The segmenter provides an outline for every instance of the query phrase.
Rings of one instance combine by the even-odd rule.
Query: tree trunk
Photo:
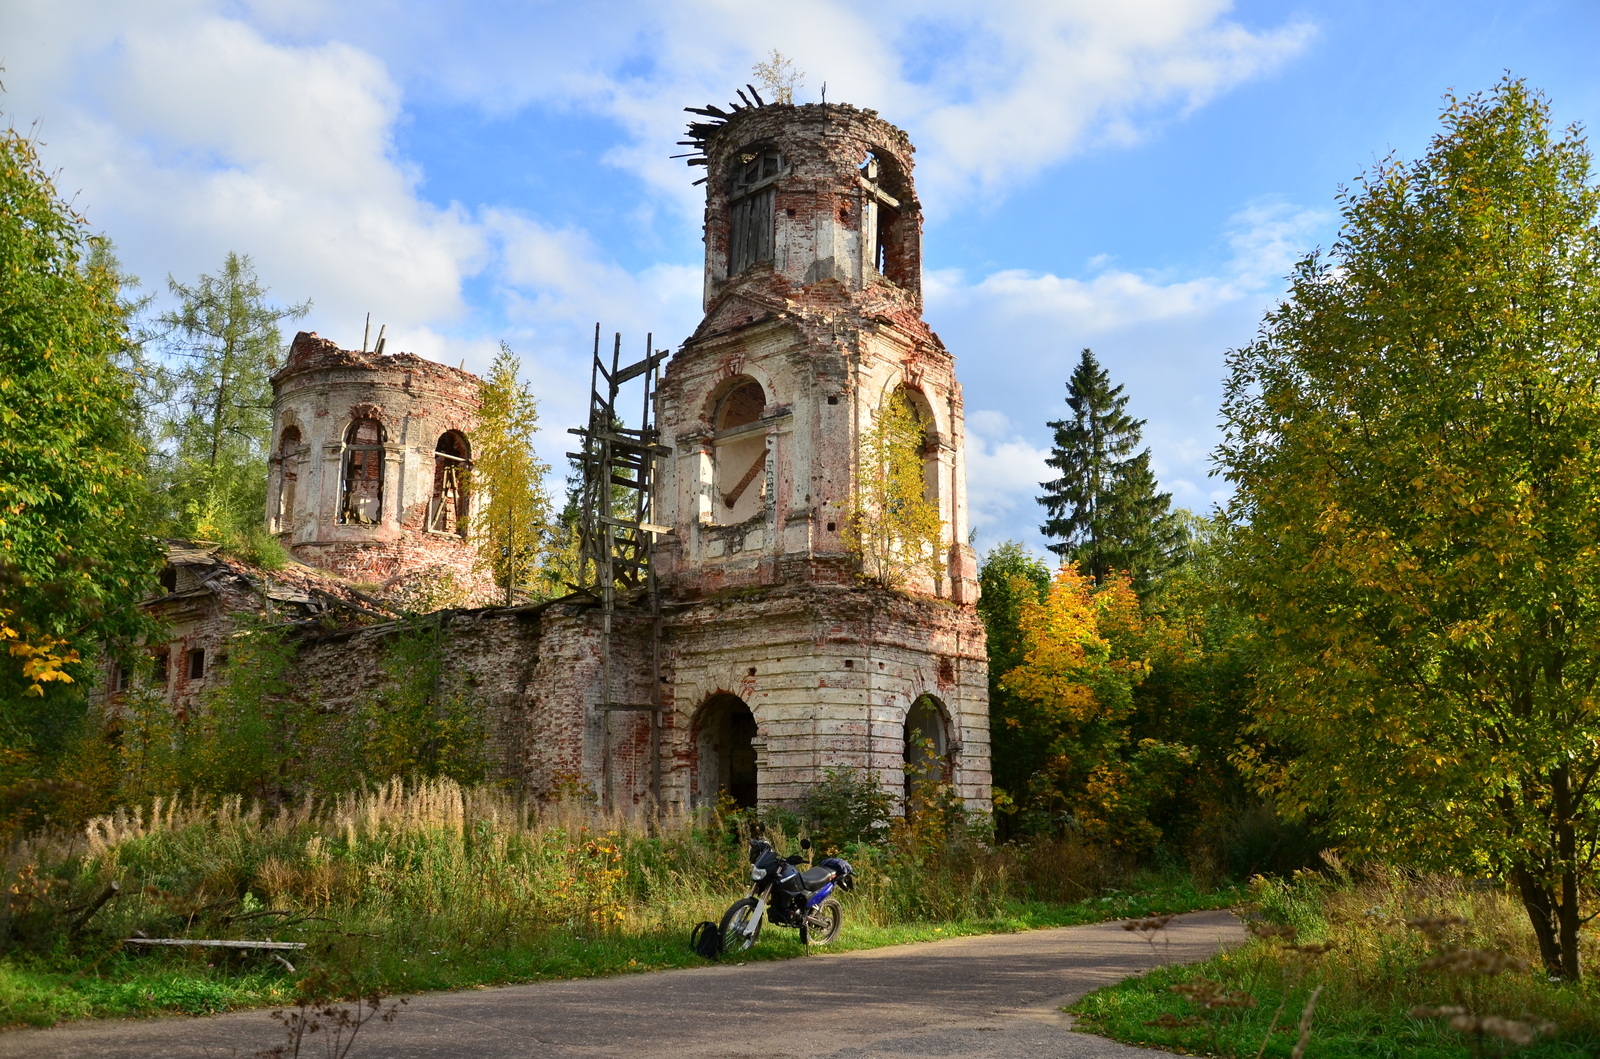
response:
[[[1516,884],[1538,942],[1542,961],[1547,972],[1553,976],[1566,978],[1561,940],[1558,936],[1556,902],[1551,888],[1543,883],[1524,867],[1518,866],[1512,870],[1512,881]],[[1571,916],[1576,922],[1576,908]]]
[[[1574,983],[1581,979],[1581,964],[1579,950],[1579,931],[1581,926],[1577,874],[1570,868],[1562,874],[1562,901],[1558,909],[1560,947],[1566,979]]]

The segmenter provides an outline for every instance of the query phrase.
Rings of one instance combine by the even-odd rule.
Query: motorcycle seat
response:
[[[805,870],[802,874],[802,879],[808,891],[816,891],[835,878],[837,873],[831,868],[817,866]]]

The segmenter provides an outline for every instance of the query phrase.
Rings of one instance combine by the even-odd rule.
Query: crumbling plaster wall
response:
[[[698,789],[695,732],[698,708],[718,693],[734,694],[750,708],[756,720],[760,802],[793,803],[830,768],[864,768],[896,796],[902,787],[906,712],[922,695],[931,696],[942,708],[950,744],[951,780],[970,807],[987,810],[990,796],[986,650],[982,626],[970,608],[876,589],[818,585],[704,601],[674,614],[666,629],[672,694],[670,781],[663,784],[666,803],[686,809],[714,804],[717,792]]]
[[[481,380],[473,374],[406,353],[385,356],[346,349],[310,333],[297,334],[285,367],[274,376],[273,445],[266,518],[296,559],[354,580],[384,583],[414,570],[448,569],[462,585],[486,597],[488,579],[475,568],[476,551],[469,536],[428,530],[427,519],[434,486],[436,442],[448,431],[459,431],[471,442],[480,406]],[[356,418],[376,418],[384,427],[382,510],[375,525],[340,521],[347,429]],[[298,431],[300,443],[286,453],[281,442],[287,430]]]
[[[381,696],[394,675],[388,657],[397,636],[435,635],[432,622],[439,622],[438,644],[444,663],[442,693],[464,692],[484,711],[488,732],[487,755],[494,778],[511,780],[535,796],[586,789],[598,797],[604,792],[606,766],[611,768],[614,801],[621,805],[648,805],[650,794],[649,713],[613,715],[610,760],[601,748],[606,726],[601,710],[601,631],[597,609],[590,603],[557,602],[543,605],[440,612],[409,624],[393,623],[301,637],[296,657],[296,693],[326,712],[352,714]],[[612,642],[613,701],[649,701],[648,620],[623,613],[616,622]]]
[[[739,111],[707,145],[706,319],[668,364],[659,394],[658,419],[674,452],[660,469],[656,518],[676,531],[658,549],[664,578],[674,591],[689,595],[795,579],[848,582],[852,568],[842,532],[852,506],[860,440],[886,398],[901,384],[916,392],[918,407],[931,416],[929,473],[945,527],[944,576],[912,584],[914,590],[969,603],[976,601],[976,559],[968,543],[962,398],[951,355],[920,316],[920,211],[911,177],[913,148],[904,133],[865,110],[836,104],[768,107]],[[724,525],[717,507],[715,412],[719,398],[746,376],[766,391],[764,500],[758,512],[736,525]],[[730,181],[741,159],[768,146],[782,152],[786,167],[774,184],[774,259],[729,276]],[[878,183],[893,183],[899,205],[892,250],[881,273],[868,251],[875,192],[860,167],[870,157],[883,169]]]

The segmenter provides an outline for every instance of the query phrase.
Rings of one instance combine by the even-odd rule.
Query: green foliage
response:
[[[486,736],[482,701],[446,667],[449,645],[441,616],[413,619],[386,643],[382,668],[384,683],[363,702],[354,723],[366,771],[373,776],[447,777],[462,782],[478,782],[487,773]]]
[[[1003,677],[1023,661],[1024,641],[1020,621],[1024,601],[1039,602],[1048,592],[1051,576],[1049,567],[1015,542],[1006,542],[985,553],[979,568],[980,599],[976,605],[987,634],[990,694],[989,707],[993,782],[998,806],[1014,808],[1015,798],[1026,793],[1032,777],[1045,767],[1046,745],[1032,729],[1028,704],[1001,683]]]
[[[1144,421],[1131,418],[1125,410],[1128,399],[1087,347],[1067,384],[1071,418],[1048,423],[1056,435],[1049,463],[1061,476],[1040,485],[1047,491],[1038,499],[1049,515],[1040,532],[1058,542],[1048,547],[1064,560],[1075,562],[1098,582],[1120,571],[1131,576],[1136,589],[1142,596],[1165,571],[1182,559],[1183,523],[1170,512],[1171,495],[1158,492],[1147,448],[1137,453]]]
[[[137,531],[148,522],[128,316],[130,312],[109,246],[56,193],[31,142],[12,128],[0,130],[0,626],[6,654],[0,657],[0,786],[42,774],[45,764],[69,742],[84,713],[81,685],[102,642],[123,650],[148,628],[134,606],[161,565],[157,544]]]
[[[317,744],[328,739],[330,724],[309,704],[292,694],[295,649],[287,630],[267,616],[236,615],[237,628],[227,643],[225,660],[219,659],[220,678],[204,691],[197,714],[189,720],[185,734],[184,783],[167,788],[219,794],[239,794],[278,805],[289,800],[315,778]],[[160,791],[144,789],[128,800],[136,804]]]
[[[843,535],[846,546],[861,564],[861,577],[884,587],[899,587],[921,578],[939,578],[943,572],[942,538],[944,530],[936,502],[927,497],[923,465],[926,429],[904,388],[896,390],[876,413],[873,425],[860,439],[858,476],[854,504]]]
[[[889,794],[866,770],[844,767],[825,770],[823,778],[806,791],[801,801],[799,814],[810,826],[812,840],[821,851],[827,852],[841,850],[850,845],[879,842],[888,834],[894,807]]]
[[[175,536],[226,541],[243,536],[262,522],[265,510],[271,405],[270,378],[282,347],[279,323],[301,318],[309,311],[310,302],[284,308],[269,304],[249,257],[229,252],[217,274],[203,274],[190,286],[169,277],[168,286],[179,307],[157,317],[161,330],[151,337],[160,343],[168,367],[161,373],[166,392],[166,406],[160,428],[169,517]]]
[[[266,570],[281,570],[290,559],[288,551],[278,536],[270,532],[264,523],[258,522],[241,533],[235,534],[231,539],[231,543],[224,548],[225,552],[257,567]]]
[[[1288,1059],[1297,1041],[1296,1018],[1313,991],[1319,989],[1307,1056],[1354,1059],[1382,1056],[1457,1059],[1506,1053],[1508,1041],[1491,1037],[1483,1044],[1417,1009],[1458,1004],[1474,1014],[1504,1018],[1530,1029],[1544,1022],[1554,1024],[1531,1045],[1511,1052],[1529,1059],[1559,1059],[1595,1054],[1600,1044],[1600,991],[1593,983],[1556,983],[1531,970],[1540,948],[1513,894],[1456,879],[1375,867],[1358,880],[1339,870],[1299,873],[1291,880],[1255,880],[1246,917],[1258,936],[1244,946],[1196,966],[1163,968],[1085,997],[1071,1008],[1082,1029],[1128,1043],[1245,1059],[1260,1055]],[[1451,951],[1482,953],[1481,968],[1501,967],[1493,973],[1462,976],[1448,973],[1437,958]],[[1210,983],[1250,1003],[1204,1010],[1183,994],[1204,991]],[[1433,939],[1408,925],[1430,919],[1447,927]]]
[[[1578,930],[1600,843],[1600,717],[1592,696],[1600,671],[1600,262],[1600,192],[1590,180],[1590,153],[1577,129],[1553,135],[1545,100],[1508,76],[1490,95],[1450,100],[1441,131],[1420,162],[1386,159],[1341,197],[1343,228],[1332,252],[1304,259],[1292,275],[1290,299],[1267,316],[1258,341],[1231,354],[1220,459],[1234,488],[1230,550],[1240,608],[1261,616],[1255,731],[1283,747],[1280,755],[1244,755],[1291,814],[1326,813],[1351,848],[1447,869],[1516,879],[1551,974],[1578,977]]]
[[[535,456],[534,439],[538,422],[537,402],[528,386],[518,381],[520,359],[504,342],[483,387],[473,472],[478,488],[489,497],[475,515],[471,531],[478,544],[480,561],[489,569],[508,606],[518,599],[540,596],[539,572],[550,520],[550,501],[543,481],[550,468]]]

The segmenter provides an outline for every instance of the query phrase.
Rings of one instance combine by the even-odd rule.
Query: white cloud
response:
[[[628,135],[606,158],[638,174],[691,215],[698,201],[681,164],[669,161],[687,104],[723,103],[750,78],[751,65],[777,45],[807,73],[802,101],[816,101],[825,81],[830,99],[875,108],[910,132],[919,147],[919,196],[939,214],[953,204],[1012,188],[1090,144],[1131,142],[1303,51],[1316,29],[1301,19],[1257,30],[1229,17],[1231,0],[999,0],[984,4],[937,0],[894,11],[838,0],[820,0],[761,8],[718,0],[679,0],[675,3],[503,4],[464,20],[455,5],[412,6],[392,0],[353,0],[282,18],[273,4],[256,4],[257,16],[286,31],[358,39],[434,93],[506,114],[529,104],[590,111],[619,122]]]
[[[1040,492],[1040,483],[1054,477],[1046,463],[1050,449],[1038,447],[1023,438],[1005,414],[990,410],[973,410],[966,414],[966,449],[969,521],[984,544],[991,545],[1008,536],[1017,535],[1024,524],[1039,521],[1035,498]]]
[[[6,80],[13,91],[5,103],[13,119],[42,115],[47,160],[62,167],[63,191],[82,190],[78,203],[95,225],[113,233],[127,266],[157,287],[169,271],[182,280],[216,268],[228,250],[248,252],[278,299],[316,301],[314,323],[348,341],[367,310],[401,327],[447,322],[463,313],[462,279],[479,267],[483,237],[461,207],[435,208],[416,196],[417,172],[394,157],[390,133],[401,112],[401,92],[378,59],[342,43],[278,46],[244,23],[210,14],[207,4],[173,4],[155,13],[117,5],[66,3],[52,8],[73,30],[35,18],[14,41],[27,45]]]
[[[968,403],[990,411],[969,413],[969,492],[973,523],[986,543],[1011,537],[1038,545],[1039,508],[1034,504],[1050,441],[1045,422],[1064,415],[1064,385],[1083,347],[1091,346],[1116,383],[1126,386],[1131,414],[1148,420],[1143,441],[1152,448],[1152,468],[1176,504],[1203,511],[1228,494],[1209,474],[1209,457],[1218,439],[1215,423],[1227,349],[1248,341],[1263,310],[1280,295],[1282,275],[1331,221],[1330,214],[1263,200],[1246,205],[1232,217],[1223,236],[1233,255],[1216,274],[1185,278],[1105,268],[1102,257],[1085,278],[1004,269],[970,281],[957,269],[925,275],[928,315],[956,356]]]

